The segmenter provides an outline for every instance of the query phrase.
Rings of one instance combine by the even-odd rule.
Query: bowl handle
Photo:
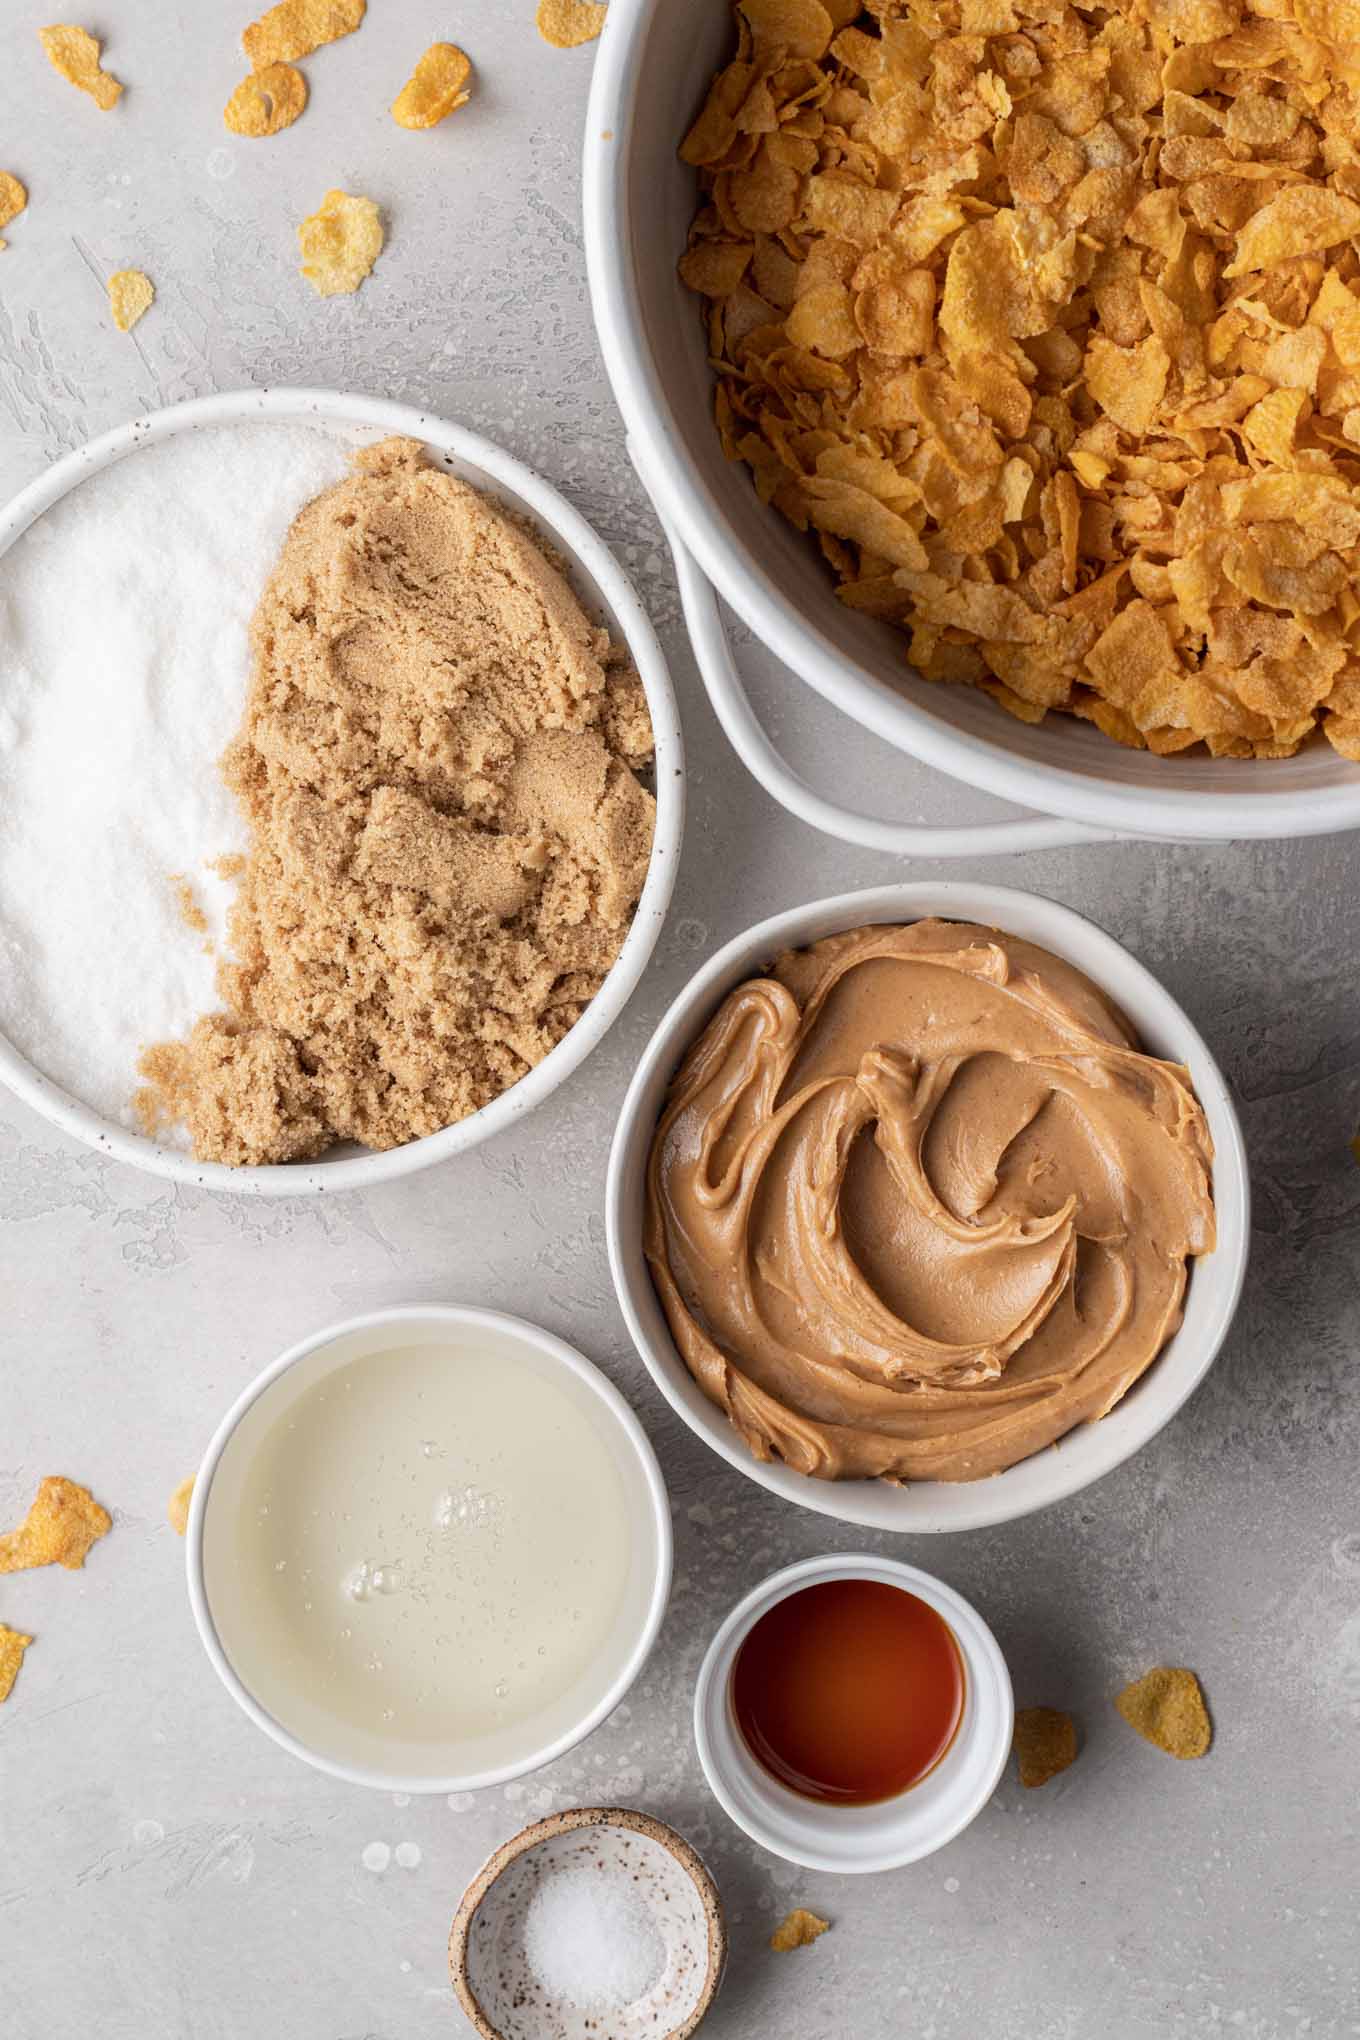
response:
[[[663,514],[661,518],[674,562],[685,621],[699,672],[718,720],[738,756],[770,796],[815,829],[865,848],[919,858],[962,858],[1121,840],[1118,834],[1043,815],[1003,822],[949,826],[926,826],[894,823],[839,806],[818,794],[786,762],[755,715],[736,668],[716,593]]]

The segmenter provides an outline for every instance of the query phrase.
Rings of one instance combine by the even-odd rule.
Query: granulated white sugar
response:
[[[248,622],[291,521],[304,502],[348,471],[343,445],[320,428],[259,424],[185,432],[90,476],[42,517],[0,560],[0,1029],[30,1062],[104,1117],[130,1126],[140,1048],[185,1034],[199,1015],[216,1009],[215,967],[233,887],[208,866],[244,851],[245,832],[217,765],[240,720],[249,676]]]
[[[664,1942],[649,1909],[629,1879],[602,1869],[568,1869],[544,1878],[529,1903],[524,1922],[525,1961],[546,1995],[590,2010],[621,2009],[642,1999],[660,1980],[666,1961]]]

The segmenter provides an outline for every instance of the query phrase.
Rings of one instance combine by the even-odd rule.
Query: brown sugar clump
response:
[[[252,622],[253,671],[244,721],[222,769],[244,810],[251,838],[217,982],[226,1012],[201,1018],[186,1041],[159,1044],[143,1054],[136,1110],[146,1131],[182,1120],[198,1157],[239,1165],[305,1159],[346,1138],[383,1150],[441,1129],[485,1105],[540,1061],[580,1017],[617,957],[648,870],[655,804],[636,774],[652,757],[652,736],[641,684],[530,536],[470,487],[428,464],[416,442],[393,438],[356,456],[356,473],[306,506],[295,521]]]
[[[1014,1726],[1014,1745],[1021,1785],[1027,1789],[1041,1787],[1070,1766],[1077,1756],[1077,1734],[1072,1717],[1064,1711],[1046,1707],[1029,1707],[1017,1711]]]
[[[192,884],[184,874],[175,873],[170,875],[170,883],[175,893],[181,918],[187,928],[194,932],[206,935],[210,930],[207,917],[199,903]]]
[[[1124,1719],[1146,1740],[1167,1753],[1183,1760],[1205,1756],[1212,1742],[1212,1729],[1200,1683],[1192,1671],[1179,1667],[1156,1667],[1127,1686],[1116,1696],[1115,1704]]]

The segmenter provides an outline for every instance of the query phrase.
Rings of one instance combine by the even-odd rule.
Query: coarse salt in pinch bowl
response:
[[[630,1332],[659,1389],[692,1430],[733,1466],[774,1493],[827,1516],[874,1529],[917,1533],[972,1529],[1005,1522],[1072,1495],[1131,1456],[1166,1424],[1202,1380],[1227,1335],[1241,1293],[1249,1246],[1249,1181],[1244,1143],[1227,1085],[1208,1047],[1183,1011],[1151,974],[1111,937],[1070,909],[1032,894],[981,884],[943,882],[894,885],[822,900],[774,916],[733,939],[698,971],[676,999],[641,1059],[619,1117],[608,1168],[606,1230],[614,1282]],[[701,1389],[679,1352],[645,1258],[644,1237],[648,1156],[672,1076],[721,1003],[738,986],[765,973],[778,953],[867,925],[912,923],[930,918],[988,926],[1041,947],[1086,975],[1127,1017],[1144,1052],[1187,1068],[1212,1140],[1217,1244],[1191,1263],[1181,1323],[1147,1369],[1107,1414],[987,1477],[945,1481],[814,1478],[779,1460],[757,1460],[727,1416]]]
[[[628,432],[631,455],[668,534],[699,671],[730,741],[769,793],[813,826],[853,842],[906,855],[976,857],[983,838],[995,852],[1090,840],[1091,830],[1192,840],[1299,836],[1360,827],[1360,769],[1320,741],[1283,760],[1249,761],[1185,755],[1172,760],[1118,746],[1089,725],[1021,724],[973,688],[925,683],[904,660],[901,633],[839,601],[814,547],[758,495],[746,467],[727,461],[713,417],[714,383],[708,328],[677,270],[701,194],[679,148],[733,50],[732,0],[633,0],[610,11],[595,64],[584,141],[583,213],[592,304],[604,362]],[[895,748],[964,783],[1036,812],[987,824],[931,828],[858,814],[815,793],[781,756],[747,700],[717,596],[796,679]]]
[[[76,1097],[0,1034],[0,1080],[37,1113],[104,1154],[167,1178],[208,1188],[255,1195],[293,1195],[344,1191],[405,1175],[463,1152],[517,1121],[559,1086],[596,1046],[631,996],[654,947],[673,889],[683,824],[684,792],[682,741],[672,685],[659,644],[633,585],[602,540],[558,492],[514,457],[473,432],[398,403],[319,389],[242,390],[184,403],[130,422],[56,462],[0,511],[0,583],[7,551],[85,481],[180,436],[232,427],[310,429],[333,443],[340,455],[396,434],[421,442],[436,467],[466,481],[514,518],[527,523],[550,550],[565,560],[573,591],[590,618],[606,625],[614,642],[625,648],[643,686],[654,737],[655,830],[643,888],[617,957],[581,1017],[537,1065],[480,1109],[432,1134],[380,1152],[341,1143],[313,1161],[237,1168],[196,1158],[187,1149],[142,1135]],[[154,584],[132,592],[154,603]],[[311,492],[338,477],[337,472],[312,483]],[[245,663],[242,657],[241,708],[245,703]],[[164,872],[167,894],[178,873]],[[183,520],[193,526],[192,505],[186,505]],[[208,762],[215,771],[217,743]]]

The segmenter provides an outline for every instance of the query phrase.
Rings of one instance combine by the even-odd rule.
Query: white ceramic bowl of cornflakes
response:
[[[975,687],[925,683],[907,666],[902,632],[840,603],[811,541],[758,499],[748,468],[725,459],[713,418],[714,383],[700,301],[682,285],[676,271],[699,200],[696,175],[676,153],[735,43],[732,0],[697,0],[682,8],[663,0],[633,0],[612,10],[598,51],[585,150],[585,222],[592,297],[605,362],[627,425],[633,456],[672,540],[697,653],[719,715],[746,762],[771,791],[814,824],[880,848],[959,855],[1077,840],[1086,829],[1194,840],[1301,836],[1360,827],[1360,770],[1318,737],[1292,757],[1257,761],[1208,757],[1201,748],[1169,758],[1123,747],[1083,721],[1062,714],[1034,727],[1015,720]],[[853,827],[853,817],[799,785],[752,719],[722,636],[713,590],[757,638],[817,693],[899,749],[961,781],[1050,818],[998,825],[983,841],[977,829],[916,840],[902,824]]]

